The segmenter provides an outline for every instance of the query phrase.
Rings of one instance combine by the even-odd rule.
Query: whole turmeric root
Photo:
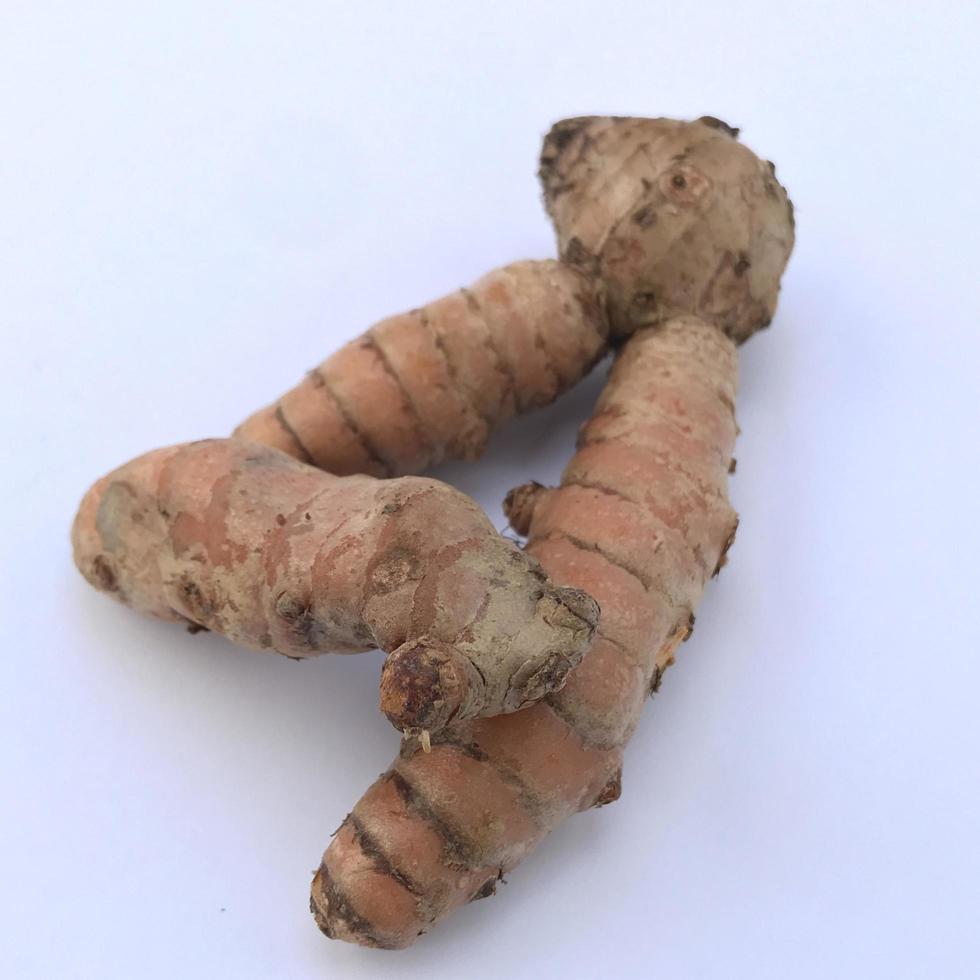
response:
[[[296,387],[237,427],[236,435],[267,444],[333,473],[390,476],[420,472],[446,458],[476,459],[482,452],[492,429],[516,413],[543,406],[576,383],[606,353],[606,322],[599,307],[594,279],[568,265],[550,260],[517,262],[491,272],[468,289],[459,290],[424,307],[383,320],[325,360]]]
[[[367,476],[337,477],[315,470],[279,452],[240,440],[213,440],[156,450],[99,479],[83,500],[72,531],[75,562],[90,584],[146,614],[220,632],[240,644],[302,658],[325,652],[354,652],[379,647],[389,653],[381,680],[381,706],[396,728],[420,734],[482,715],[514,711],[558,688],[590,644],[599,615],[595,602],[577,589],[552,587],[536,561],[497,533],[478,506],[463,494],[437,481],[413,477],[383,482]]]
[[[590,590],[604,605],[597,642],[564,684],[524,711],[488,718],[460,703],[455,670],[415,670],[393,699],[397,725],[463,722],[436,732],[431,753],[412,741],[345,819],[314,877],[310,907],[327,935],[390,949],[408,945],[463,902],[492,894],[496,881],[567,815],[618,798],[623,746],[633,730],[647,692],[655,689],[693,623],[693,611],[708,577],[721,567],[736,524],[725,490],[736,429],[733,408],[736,365],[734,345],[770,320],[793,239],[792,207],[770,168],[734,140],[734,130],[708,117],[693,123],[591,117],[558,123],[546,140],[540,168],[549,212],[556,224],[563,262],[546,266],[575,289],[581,303],[498,296],[513,309],[498,334],[491,330],[479,286],[447,303],[483,316],[471,321],[449,317],[428,334],[432,312],[414,314],[379,345],[376,333],[356,341],[280,403],[244,424],[241,431],[324,467],[386,474],[421,468],[446,453],[472,457],[493,424],[512,412],[540,403],[589,368],[610,339],[620,347],[610,381],[558,490],[528,484],[509,495],[512,525],[529,535],[528,550],[559,583]],[[343,496],[350,524],[318,524],[308,541],[294,528],[320,500],[308,470],[246,447],[232,465],[166,478],[171,456],[96,486],[75,530],[80,564],[94,582],[159,615],[234,630],[240,613],[227,602],[235,562],[244,546],[261,641],[282,633],[281,617],[358,649],[388,637],[399,648],[416,640],[424,652],[469,641],[475,631],[447,612],[461,632],[432,635],[445,609],[465,608],[470,589],[457,590],[463,554],[477,534],[454,537],[422,555],[449,574],[408,574],[412,600],[401,605],[403,575],[343,538],[351,527],[371,527],[369,537],[399,569],[405,558],[387,544],[422,538],[385,522],[385,497]],[[568,368],[528,372],[521,396],[487,379],[508,373],[491,348],[503,340],[538,357],[552,338],[529,315],[558,308],[592,330],[599,341],[562,343]],[[416,524],[421,536],[444,533],[446,507],[440,505]],[[191,554],[207,567],[183,598],[179,586]],[[291,548],[304,549],[322,532],[328,542],[293,565]],[[304,474],[277,505],[281,472]],[[243,484],[248,466],[260,471],[254,492]],[[445,408],[416,400],[430,386]],[[483,388],[496,394],[478,412],[474,400]],[[474,337],[482,355],[460,367]],[[590,617],[567,599],[557,601],[584,621]],[[341,584],[351,576],[359,581],[352,599]],[[458,344],[442,364],[432,351]],[[437,688],[432,708],[415,703]],[[280,581],[308,587],[279,592]],[[412,492],[401,508],[415,514]],[[462,390],[474,408],[464,412]],[[393,351],[401,333],[407,347]]]
[[[312,884],[311,907],[319,927],[329,936],[388,949],[406,946],[463,903],[494,893],[495,883],[561,821],[580,809],[612,802],[620,793],[622,752],[649,692],[654,691],[693,625],[694,608],[709,577],[721,569],[737,523],[726,492],[736,431],[734,411],[737,359],[734,344],[769,323],[793,240],[792,206],[771,169],[734,141],[734,131],[713,119],[690,124],[661,120],[588,118],[561,122],[549,134],[542,157],[542,180],[565,258],[590,271],[605,292],[611,334],[622,343],[605,391],[557,490],[528,485],[510,494],[507,505],[513,527],[529,535],[528,549],[556,581],[585,588],[604,610],[596,642],[562,689],[521,713],[478,720],[439,737],[428,755],[408,744],[390,769],[368,790],[332,839]]]

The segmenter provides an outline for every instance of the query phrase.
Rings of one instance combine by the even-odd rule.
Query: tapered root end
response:
[[[332,883],[325,869],[321,867],[316,873],[311,886],[310,908],[319,929],[329,938],[342,940],[368,946],[376,946],[370,937],[353,928],[348,916],[341,913],[336,900],[331,901]]]
[[[120,588],[115,564],[111,556],[105,553],[98,528],[98,513],[105,481],[101,481],[87,492],[74,519],[71,531],[71,540],[74,563],[87,582],[99,591],[118,595]]]
[[[390,654],[382,671],[380,690],[380,708],[395,727],[404,732],[438,731],[452,722],[467,702],[471,687],[470,671],[464,657],[450,648],[440,649],[418,641],[407,641]]]
[[[320,931],[329,938],[351,943],[370,948],[389,949],[400,949],[411,945],[411,939],[400,941],[387,937],[381,937],[374,932],[372,926],[357,913],[335,884],[326,868],[322,864],[313,878],[310,896],[310,910]]]

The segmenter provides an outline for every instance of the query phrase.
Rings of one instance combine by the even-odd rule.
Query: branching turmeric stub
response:
[[[382,709],[401,731],[436,730],[480,715],[514,711],[557,689],[588,647],[599,615],[594,601],[576,589],[552,587],[536,560],[499,535],[476,504],[460,492],[438,481],[414,477],[383,481],[367,476],[336,477],[313,469],[277,451],[242,440],[210,440],[150,452],[99,480],[83,500],[72,532],[76,564],[92,585],[144,613],[221,633],[242,645],[303,658],[326,652],[357,652],[378,647],[390,653],[380,680]]]

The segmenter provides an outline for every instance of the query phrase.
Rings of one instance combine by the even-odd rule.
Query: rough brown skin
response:
[[[587,589],[602,605],[602,619],[594,645],[562,690],[523,712],[481,720],[435,739],[430,755],[409,747],[354,808],[327,849],[312,886],[312,908],[319,927],[330,936],[386,948],[405,947],[463,902],[491,893],[496,879],[510,871],[547,832],[576,811],[613,801],[619,794],[623,747],[633,731],[646,698],[688,633],[703,586],[719,564],[736,520],[724,494],[736,429],[732,408],[736,368],[733,344],[715,328],[697,320],[678,319],[638,333],[621,349],[606,391],[558,490],[539,488],[520,491],[521,512],[509,511],[514,526],[529,532],[528,548],[555,579]]]
[[[99,480],[82,501],[72,532],[75,562],[90,584],[143,613],[222,633],[239,644],[303,658],[326,652],[355,652],[379,647],[389,653],[380,682],[382,708],[399,730],[422,733],[486,714],[514,711],[558,688],[589,646],[599,616],[595,602],[577,589],[552,587],[536,561],[497,533],[474,501],[439,481],[414,477],[384,481],[367,476],[335,477],[298,462],[280,452],[241,440],[211,440],[158,450],[134,460]]]
[[[406,947],[462,903],[494,893],[495,883],[561,821],[578,810],[614,801],[620,793],[622,753],[648,694],[658,689],[664,672],[693,627],[694,609],[707,580],[721,568],[738,523],[726,493],[736,431],[734,408],[737,361],[735,344],[769,322],[793,239],[792,207],[770,168],[734,142],[734,130],[714,119],[694,122],[593,118],[561,122],[549,133],[542,156],[542,181],[564,256],[597,277],[614,337],[621,345],[607,386],[557,490],[530,484],[511,493],[507,503],[510,519],[553,580],[588,590],[602,605],[602,620],[595,644],[561,689],[523,712],[476,721],[437,738],[429,755],[410,744],[347,816],[326,852],[312,885],[311,910],[327,936],[384,948]]]
[[[556,228],[561,258],[591,272],[601,282],[613,338],[623,338],[635,330],[681,314],[695,314],[719,327],[739,344],[771,321],[778,296],[779,280],[793,246],[794,226],[791,202],[776,178],[774,164],[760,159],[736,139],[738,130],[710,116],[691,122],[621,117],[579,117],[555,123],[545,140],[539,168],[546,206]]]
[[[266,444],[332,473],[389,476],[420,472],[446,458],[476,459],[482,452],[492,430],[511,416],[545,405],[584,376],[608,349],[634,330],[682,313],[697,313],[740,342],[772,319],[780,275],[792,246],[792,207],[772,168],[736,140],[738,131],[709,116],[696,121],[583,116],[557,123],[545,139],[540,172],[547,208],[555,223],[562,260],[522,261],[494,270],[473,285],[425,306],[381,321],[312,370],[299,385],[237,427],[236,435]]]
[[[363,473],[389,477],[422,471],[446,458],[477,459],[493,429],[514,414],[541,407],[575,384],[606,351],[607,331],[592,278],[568,265],[547,260],[517,262],[493,271],[471,286],[422,307],[381,321],[312,370],[301,383],[239,426],[235,434],[273,447],[337,475]]]

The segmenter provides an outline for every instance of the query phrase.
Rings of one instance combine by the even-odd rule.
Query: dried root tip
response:
[[[310,909],[318,927],[328,938],[341,940],[368,947],[379,948],[394,948],[391,944],[380,941],[373,933],[369,923],[354,911],[345,897],[340,893],[326,868],[321,865],[316,873],[311,886]]]
[[[688,640],[693,633],[695,622],[695,617],[692,610],[685,619],[678,623],[656,656],[654,676],[651,683],[651,693],[655,693],[659,688],[663,673],[675,663],[675,655],[680,645]]]
[[[622,767],[617,769],[592,803],[590,807],[601,807],[616,801],[620,798],[622,789]]]
[[[471,897],[470,902],[481,900],[495,895],[498,882],[503,880],[500,874],[487,880]]]
[[[727,564],[729,551],[733,544],[736,536],[739,524],[739,519],[736,514],[732,528],[724,544],[717,564],[713,572],[712,577],[717,577],[723,567]]]
[[[725,133],[734,139],[737,139],[741,129],[732,126],[714,116],[706,115],[697,119],[696,122]]]
[[[406,733],[419,733],[424,748],[430,732],[439,731],[455,719],[469,705],[477,691],[472,690],[474,670],[460,653],[448,647],[437,647],[421,641],[407,641],[390,654],[382,671],[380,690],[380,708],[395,727]]]
[[[569,163],[569,159],[576,159],[591,140],[590,131],[603,122],[601,117],[584,116],[563,119],[556,122],[545,136],[539,160],[539,178],[545,193],[545,204],[550,214],[552,199],[576,190],[576,180]]]
[[[557,617],[557,625],[561,625],[574,630],[582,629],[587,630],[589,641],[593,638],[598,626],[600,615],[600,608],[598,603],[592,596],[580,589],[569,587],[560,587],[553,590],[553,596],[557,602],[562,614]],[[552,622],[556,622],[556,616],[551,616]]]
[[[503,508],[511,526],[518,535],[526,536],[529,532],[534,510],[537,503],[548,488],[535,481],[531,481],[510,490],[505,497]]]

